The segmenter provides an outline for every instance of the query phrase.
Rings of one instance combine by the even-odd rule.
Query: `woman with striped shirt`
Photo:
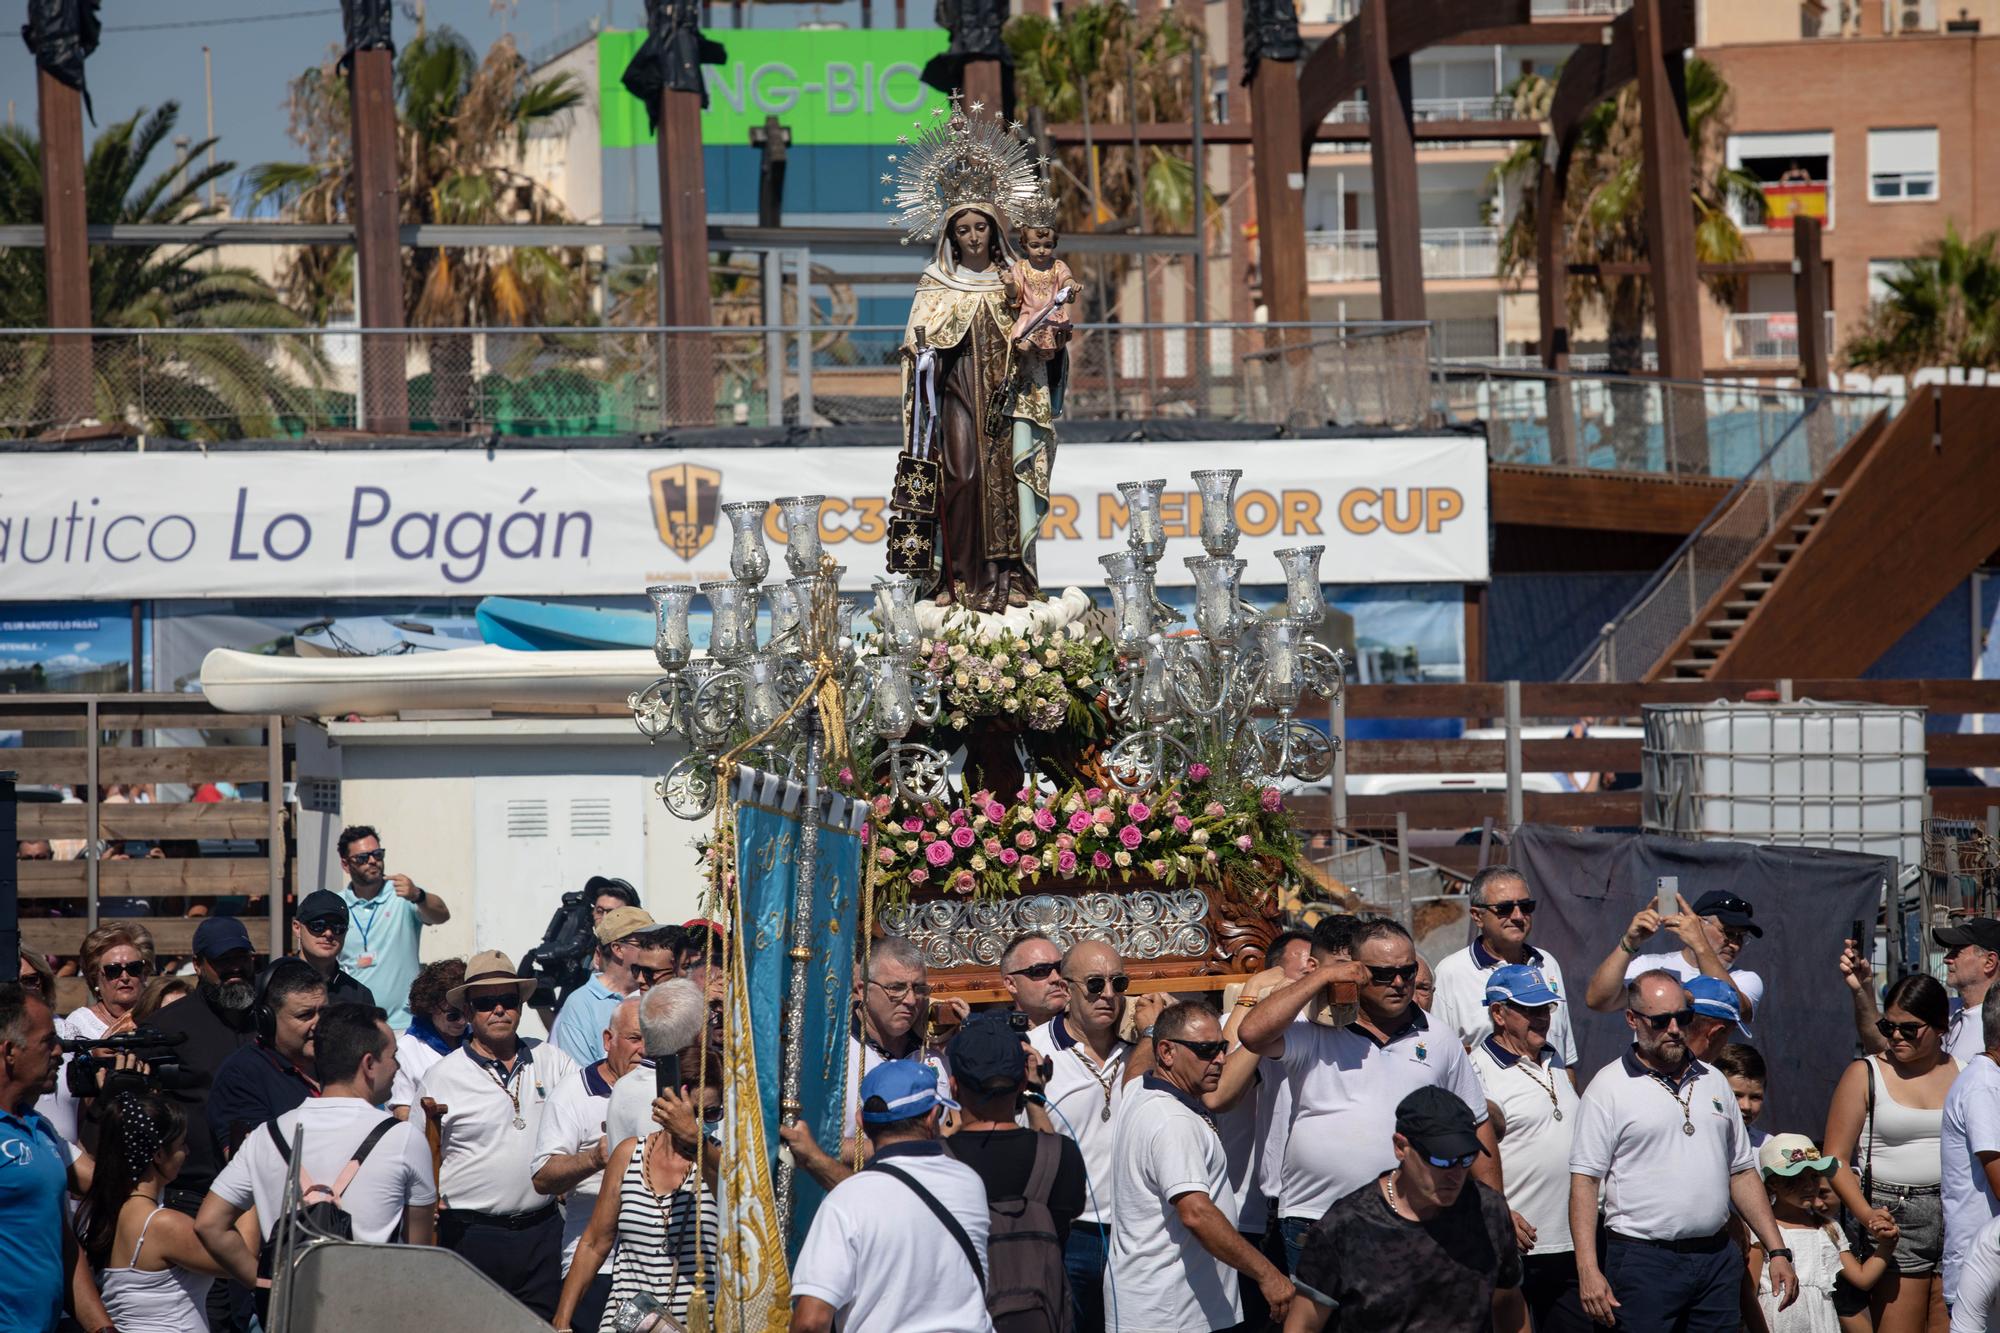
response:
[[[612,1290],[604,1308],[607,1321],[628,1298],[643,1292],[668,1306],[676,1319],[684,1321],[700,1273],[711,1310],[715,1294],[718,1217],[713,1191],[718,1154],[703,1143],[704,1129],[721,1108],[722,1067],[718,1052],[691,1047],[680,1055],[683,1090],[654,1102],[667,1130],[619,1143],[606,1163],[601,1189],[587,1229],[579,1241],[552,1324],[557,1330],[570,1330],[575,1307],[609,1255],[613,1261]]]

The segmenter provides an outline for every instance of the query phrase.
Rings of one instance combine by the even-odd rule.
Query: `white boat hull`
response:
[[[650,651],[523,652],[488,645],[444,652],[368,657],[310,658],[254,655],[231,649],[213,649],[204,660],[201,672],[203,694],[225,712],[303,716],[386,715],[413,710],[473,709],[583,703],[616,704],[662,675]]]

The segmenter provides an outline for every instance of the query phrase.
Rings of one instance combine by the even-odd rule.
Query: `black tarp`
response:
[[[85,79],[85,62],[98,46],[100,38],[99,0],[29,0],[27,21],[21,29],[23,40],[39,67],[61,83],[79,92],[94,125],[94,112]]]
[[[699,93],[703,110],[709,105],[701,65],[724,63],[727,53],[722,45],[705,37],[700,30],[700,7],[696,0],[646,0],[647,36],[623,72],[621,82],[628,92],[645,104],[651,129],[657,134],[661,92],[668,90]]]
[[[1770,1132],[1801,1132],[1818,1139],[1835,1083],[1857,1051],[1850,998],[1836,967],[1854,919],[1874,923],[1884,888],[1896,872],[1894,859],[1841,851],[1688,840],[1655,835],[1590,833],[1529,824],[1518,831],[1508,855],[1526,875],[1538,904],[1532,942],[1562,961],[1579,1048],[1581,1081],[1620,1056],[1631,1042],[1623,1014],[1590,1012],[1582,1001],[1592,968],[1612,950],[1636,913],[1654,902],[1658,876],[1675,876],[1688,902],[1711,890],[1729,891],[1749,901],[1764,935],[1748,941],[1737,964],[1761,975],[1766,994],[1749,1026],[1769,1068],[1768,1101],[1759,1127]],[[1646,949],[1671,952],[1679,945],[1664,931]]]
[[[348,68],[355,53],[362,50],[394,50],[392,31],[392,8],[390,0],[340,0],[344,34],[344,48],[340,67],[344,71]]]
[[[1304,47],[1293,0],[1248,0],[1243,9],[1244,71],[1241,82],[1246,85],[1250,83],[1261,60],[1296,61],[1304,54]]]

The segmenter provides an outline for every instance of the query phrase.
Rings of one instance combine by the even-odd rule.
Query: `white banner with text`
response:
[[[894,451],[886,446],[635,450],[294,451],[0,456],[0,600],[489,594],[540,596],[638,594],[648,583],[728,578],[729,530],[720,503],[823,492],[822,543],[845,567],[844,586],[859,591],[882,572]],[[1182,557],[1198,554],[1199,497],[1188,473],[1224,465],[1244,468],[1235,503],[1248,584],[1283,582],[1271,553],[1289,546],[1324,544],[1323,576],[1329,584],[1483,582],[1489,577],[1486,445],[1474,436],[1412,438],[1076,445],[1060,449],[1037,559],[1045,587],[1102,585],[1097,557],[1124,544],[1127,519],[1117,482],[1167,477],[1163,511],[1170,548],[1158,571],[1162,586],[1192,582]],[[784,537],[775,507],[765,520],[777,570]]]

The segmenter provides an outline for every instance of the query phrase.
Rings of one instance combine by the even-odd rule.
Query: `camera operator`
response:
[[[219,1160],[227,1161],[250,1132],[319,1093],[314,1076],[314,1035],[329,993],[316,968],[299,959],[280,959],[269,971],[251,1012],[256,1043],[233,1050],[215,1074],[207,1105],[207,1118]]]
[[[250,936],[239,920],[228,917],[209,917],[195,930],[193,943],[198,979],[196,995],[159,1011],[153,1026],[167,1038],[180,1037],[179,1055],[186,1070],[212,1080],[232,1053],[254,1040],[251,1012],[257,995],[252,982],[257,965]],[[161,1201],[192,1217],[222,1165],[207,1115],[208,1090],[205,1085],[171,1093],[187,1119],[187,1159]]]

